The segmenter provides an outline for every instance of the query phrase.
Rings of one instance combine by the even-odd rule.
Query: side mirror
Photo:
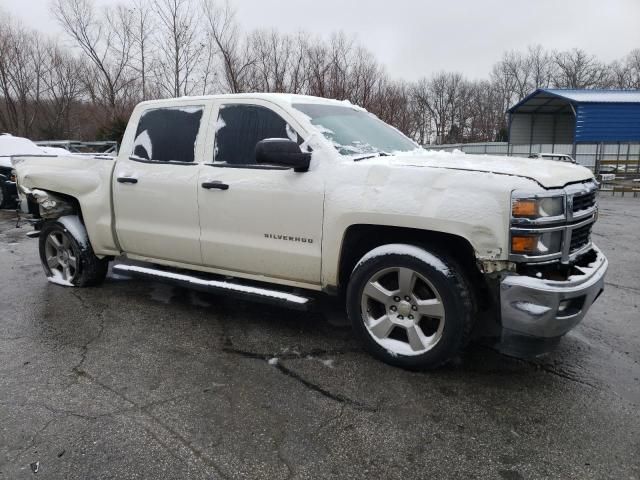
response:
[[[289,139],[275,138],[265,139],[257,143],[255,148],[256,162],[259,164],[268,164],[293,168],[295,172],[305,172],[309,169],[311,154],[301,151],[297,143]]]

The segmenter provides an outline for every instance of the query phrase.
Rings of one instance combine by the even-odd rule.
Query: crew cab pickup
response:
[[[52,282],[70,286],[97,285],[105,279],[110,261],[118,259],[114,272],[310,309],[324,292],[344,304],[356,334],[370,353],[387,363],[407,368],[434,368],[454,357],[472,337],[486,338],[503,351],[519,355],[534,355],[548,350],[580,321],[603,289],[607,260],[590,238],[597,217],[596,182],[588,168],[561,162],[425,151],[407,137],[363,109],[347,102],[284,94],[237,94],[152,101],[139,104],[132,114],[117,158],[27,157],[13,159],[23,209],[34,216],[43,268]]]

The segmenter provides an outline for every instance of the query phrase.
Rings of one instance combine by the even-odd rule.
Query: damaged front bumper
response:
[[[608,266],[608,260],[597,247],[593,246],[588,265],[573,267],[573,272],[564,280],[541,278],[523,275],[507,275],[501,280],[499,288],[502,331],[498,348],[505,353],[521,356],[533,356],[548,351],[556,345],[561,337],[577,325],[584,317],[588,310],[604,289],[604,281]]]

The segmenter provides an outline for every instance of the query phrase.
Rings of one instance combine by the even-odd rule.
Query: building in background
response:
[[[576,158],[579,163],[589,166],[597,171],[609,169],[624,173],[630,163],[637,168],[640,151],[640,90],[580,90],[558,89],[537,89],[508,110],[509,118],[509,152],[514,155],[531,155],[537,153],[558,153],[569,154]]]

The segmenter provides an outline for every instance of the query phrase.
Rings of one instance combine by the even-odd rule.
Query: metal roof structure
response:
[[[640,90],[586,90],[564,89],[537,89],[508,110],[510,117],[510,143],[557,143],[559,136],[565,141],[571,139],[569,143],[600,142],[640,142]]]

